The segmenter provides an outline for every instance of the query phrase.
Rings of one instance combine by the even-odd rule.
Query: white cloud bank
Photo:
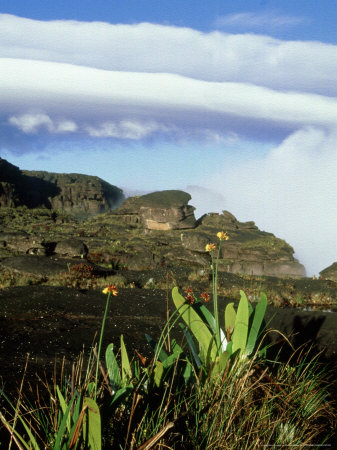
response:
[[[249,220],[254,219],[259,227],[285,239],[294,246],[298,258],[305,263],[308,275],[317,274],[337,259],[337,153],[336,149],[337,131],[324,132],[320,129],[310,127],[298,131],[292,134],[266,156],[240,162],[236,166],[222,167],[207,184],[208,193],[192,189],[192,203],[197,206],[197,214],[213,211],[229,210],[241,220]],[[218,193],[215,202],[212,192]]]

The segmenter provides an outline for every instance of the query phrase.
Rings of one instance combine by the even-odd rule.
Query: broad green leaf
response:
[[[116,408],[123,400],[125,398],[132,393],[133,389],[133,388],[130,384],[129,386],[121,388],[115,394],[110,404],[111,407],[112,405]]]
[[[65,413],[63,415],[61,423],[57,433],[55,442],[54,446],[54,450],[60,450],[61,448],[61,444],[65,434],[65,430],[67,426],[68,418],[72,407],[75,400],[75,396],[73,396],[69,404],[66,409]]]
[[[240,349],[240,355],[245,351],[246,347],[248,331],[249,317],[249,310],[247,297],[243,291],[240,291],[241,298],[239,304],[236,316],[236,319],[234,329],[232,336],[232,343],[233,341],[232,352],[234,353]]]
[[[196,363],[198,369],[200,368],[202,364],[200,360],[199,356],[192,338],[191,334],[190,334],[188,329],[185,324],[181,323],[178,325],[180,325],[184,333],[186,339],[191,351],[193,357]]]
[[[208,360],[214,361],[217,354],[217,350],[215,341],[210,331],[207,326],[196,311],[190,306],[192,305],[187,304],[183,296],[179,292],[177,287],[172,288],[172,295],[173,301],[180,315],[185,322],[192,333],[199,343],[201,360],[202,359],[206,364]]]
[[[64,417],[67,409],[67,405],[62,393],[61,392],[58,385],[57,384],[56,389],[57,393],[62,411]],[[71,426],[71,417],[69,414],[66,423],[68,431],[70,432]]]
[[[117,391],[120,386],[121,386],[121,378],[118,363],[114,354],[113,347],[113,343],[110,343],[107,348],[106,351],[105,355],[106,363],[108,374],[110,384],[113,391]]]
[[[131,379],[132,379],[132,371],[129,360],[126,348],[124,343],[124,339],[122,334],[121,337],[121,355],[122,375],[122,381],[124,386],[128,385],[129,384]]]
[[[175,339],[172,339],[172,345],[171,343],[172,351],[173,353],[177,355],[179,355],[183,353],[183,351],[181,347],[177,343]]]
[[[226,333],[228,330],[230,334],[233,332],[235,324],[236,318],[236,313],[234,307],[234,303],[230,303],[226,306],[225,313],[225,327]]]
[[[202,304],[197,304],[199,305],[193,306],[196,311],[201,317],[204,322],[207,323],[211,331],[211,333],[215,334],[216,332],[216,322],[214,317],[212,313],[208,310],[206,306]],[[227,341],[224,333],[222,329],[220,327],[220,337],[222,350],[225,351],[226,345],[227,345]]]
[[[184,368],[183,377],[186,385],[188,383],[192,375],[192,367],[191,363],[187,360],[185,370]]]
[[[101,420],[99,408],[97,404],[93,399],[89,397],[85,397],[83,403],[83,407],[87,407],[87,415],[86,426],[83,428],[84,438],[87,438],[86,447],[92,450],[101,450],[102,446],[101,425]]]
[[[263,321],[267,306],[267,298],[265,294],[261,292],[260,300],[256,306],[254,311],[254,315],[252,324],[250,329],[246,348],[248,355],[252,353],[255,347],[259,334],[261,326]]]
[[[164,368],[163,364],[159,361],[156,361],[156,364],[154,370],[154,381],[156,386],[159,387],[160,387],[162,379],[164,372]]]
[[[226,351],[216,358],[215,363],[212,369],[211,376],[211,378],[213,378],[221,374],[222,374],[225,369],[230,355],[228,355],[230,354]]]
[[[233,352],[232,350],[233,342],[231,341],[229,341],[226,348],[226,352],[230,355],[228,356],[231,356]]]

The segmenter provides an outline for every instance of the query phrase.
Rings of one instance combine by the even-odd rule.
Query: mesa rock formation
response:
[[[79,174],[62,174],[39,171],[29,171],[21,170],[0,157],[0,206],[7,207],[27,206],[29,208],[37,208],[44,207],[50,209],[63,211],[74,215],[81,219],[110,210],[117,207],[123,202],[124,198],[122,190],[104,181],[97,177]]]
[[[160,191],[128,198],[123,202],[123,192],[96,177],[74,174],[58,174],[45,172],[23,171],[4,160],[0,159],[0,222],[0,240],[2,247],[0,258],[15,255],[56,256],[60,258],[75,257],[87,258],[99,264],[118,265],[133,270],[140,271],[184,266],[197,270],[209,269],[211,258],[205,247],[207,243],[217,241],[216,235],[217,231],[227,231],[230,237],[221,248],[219,271],[238,274],[301,277],[305,276],[305,269],[294,257],[294,250],[289,244],[270,233],[258,229],[254,222],[240,223],[228,210],[220,214],[210,213],[196,220],[193,206],[189,205],[191,194],[177,190]],[[65,213],[72,213],[67,217],[61,215]]]
[[[178,229],[187,229],[195,227],[196,221],[194,214],[195,208],[187,203],[192,199],[189,193],[177,190],[168,190],[155,192],[141,196],[132,197],[128,198],[120,208],[113,213],[121,216],[126,223],[131,224],[137,224],[142,225],[145,229],[162,231]]]

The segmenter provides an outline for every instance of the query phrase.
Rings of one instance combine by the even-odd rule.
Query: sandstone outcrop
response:
[[[192,197],[188,193],[177,190],[168,190],[127,198],[121,206],[112,210],[123,198],[122,191],[95,177],[80,175],[22,171],[0,158],[0,180],[2,188],[0,195],[0,206],[6,207],[0,215],[0,256],[7,257],[13,254],[22,254],[85,258],[88,252],[88,259],[94,262],[138,271],[185,266],[198,269],[209,269],[211,260],[205,249],[207,243],[217,241],[216,232],[227,231],[231,239],[225,242],[221,250],[219,270],[223,272],[252,275],[305,277],[305,269],[294,257],[294,249],[284,241],[267,232],[259,230],[254,222],[239,222],[228,210],[220,214],[210,213],[196,220],[194,214],[195,208],[188,204]],[[79,218],[93,217],[79,223],[68,217],[65,223],[57,210],[71,212]],[[36,213],[27,215],[27,210],[16,208],[8,209],[12,205],[17,206],[22,204],[32,207],[43,206],[44,210],[30,209]]]
[[[60,210],[72,214],[81,219],[110,210],[119,206],[124,199],[123,191],[97,177],[78,174],[63,174],[35,171],[22,171],[17,167],[0,158],[0,207],[15,207],[24,205],[30,208],[45,207],[49,209]]]
[[[254,222],[239,222],[232,214],[224,210],[222,214],[217,214],[213,213],[205,215],[199,219],[195,232],[193,233],[187,231],[181,235],[182,244],[188,250],[195,252],[206,253],[205,246],[208,242],[214,242],[217,231],[222,230],[226,230],[230,236],[230,240],[225,242],[221,250],[221,265],[220,270],[240,274],[278,276],[291,276],[300,277],[305,276],[305,268],[293,257],[294,251],[292,247],[281,239],[277,238],[271,233],[260,231]]]
[[[188,193],[177,190],[167,190],[152,193],[137,197],[130,197],[124,203],[115,213],[122,216],[126,223],[133,225],[139,224],[146,229],[163,231],[170,230],[194,228],[196,223],[194,212],[195,208],[187,203],[192,198]]]
[[[337,282],[337,262],[335,262],[320,272],[320,278],[321,278],[334,281],[335,282]]]

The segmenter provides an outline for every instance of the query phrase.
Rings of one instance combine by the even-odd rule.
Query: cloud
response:
[[[255,34],[231,34],[218,31],[204,33],[193,29],[144,23],[129,25],[98,22],[54,21],[46,22],[22,18],[0,13],[0,28],[2,32],[0,44],[0,57],[9,58],[46,61],[86,66],[106,70],[128,72],[170,73],[207,81],[232,81],[255,84],[273,89],[304,91],[325,95],[337,95],[335,76],[337,69],[337,46],[319,42],[285,41]]]
[[[308,275],[316,274],[336,260],[337,238],[337,192],[336,187],[337,157],[336,148],[337,130],[326,131],[313,127],[307,127],[294,132],[280,144],[263,157],[257,155],[253,158],[243,159],[236,164],[226,165],[205,184],[206,192],[192,191],[192,203],[198,206],[196,213],[200,215],[211,210],[215,211],[228,210],[237,216],[239,220],[254,220],[261,229],[272,232],[291,243],[295,248],[297,257],[306,265]],[[203,203],[206,196],[208,203]],[[212,192],[221,197],[213,196]]]
[[[42,113],[28,113],[17,116],[13,116],[9,118],[9,124],[14,126],[23,132],[29,134],[34,134],[38,133],[41,129],[45,129],[50,133],[64,133],[75,132],[77,129],[77,124],[70,120],[59,120],[56,122],[52,121],[50,117],[46,114]]]
[[[86,127],[86,130],[91,137],[111,137],[115,138],[137,140],[142,139],[146,137],[159,130],[166,131],[166,128],[159,125],[155,122],[147,122],[143,123],[139,122],[125,120],[117,123],[115,122],[104,122],[97,128],[90,126]]]
[[[230,26],[248,27],[248,29],[266,27],[269,29],[282,27],[295,26],[309,21],[304,17],[293,16],[281,14],[276,11],[266,11],[264,12],[253,12],[235,13],[221,16],[216,19],[215,24],[218,27],[232,27]]]
[[[7,124],[29,134],[37,133],[41,130],[52,134],[76,132],[83,135],[132,139],[142,139],[151,135],[164,135],[169,131],[175,138],[200,136],[220,138],[236,132],[235,125],[249,133],[249,127],[260,126],[262,134],[267,132],[270,126],[292,131],[304,125],[331,127],[337,126],[337,99],[312,93],[285,92],[245,83],[229,82],[213,82],[193,79],[173,74],[125,72],[118,72],[59,63],[8,58],[1,58],[0,63],[0,116],[8,115]]]

